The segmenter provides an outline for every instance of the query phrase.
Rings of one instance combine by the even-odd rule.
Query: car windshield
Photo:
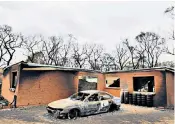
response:
[[[91,94],[79,92],[75,94],[74,94],[71,96],[70,97],[71,100],[78,100],[83,101],[86,97],[90,95]]]

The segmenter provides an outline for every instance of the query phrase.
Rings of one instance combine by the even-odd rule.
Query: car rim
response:
[[[68,119],[76,119],[78,115],[78,114],[77,110],[71,110],[68,114]]]

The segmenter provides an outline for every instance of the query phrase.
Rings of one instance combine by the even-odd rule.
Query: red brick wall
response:
[[[167,97],[167,106],[171,107],[174,106],[174,73],[170,72],[167,72],[166,75],[166,83]]]
[[[112,76],[115,77],[119,77],[120,79],[120,85],[121,87],[119,88],[104,88],[104,90],[114,95],[115,96],[120,97],[120,92],[122,88],[122,85],[123,86],[128,87],[128,90],[131,94],[133,91],[133,77],[137,77],[150,76],[154,76],[155,89],[156,95],[154,97],[154,102],[155,100],[154,105],[156,106],[160,106],[158,105],[162,106],[166,105],[166,77],[164,77],[164,73],[159,71],[151,71],[147,72],[122,72],[106,74],[105,76],[108,77]]]
[[[120,88],[105,88],[104,91],[109,93],[113,95],[113,96],[120,97],[120,90],[121,92]]]
[[[75,73],[71,72],[52,71],[51,71],[22,71],[21,76],[19,88],[17,105],[19,106],[30,105],[47,104],[51,102],[56,100],[65,98],[71,95],[77,91],[77,86],[76,81],[74,84],[74,81]]]
[[[1,92],[2,96],[10,102],[14,101],[13,100],[13,99],[15,92],[13,92],[9,90],[10,86],[10,74],[9,74],[4,77],[3,78],[2,87],[2,91]]]
[[[97,87],[99,90],[103,90],[104,86],[103,85],[104,78],[103,74],[94,73],[80,72],[76,73],[72,72],[54,71],[22,71],[21,76],[19,88],[17,105],[20,106],[30,105],[47,104],[53,101],[60,99],[66,98],[78,91],[78,76],[89,75],[98,77],[98,83]]]
[[[19,66],[18,65],[14,65],[14,66],[7,69],[4,74],[2,78],[2,86],[1,95],[11,103],[13,100],[15,94],[16,96],[18,92],[18,88],[19,86],[17,82],[17,84],[15,92],[9,90],[11,85],[11,72],[16,71],[17,71],[17,75],[19,75]]]
[[[77,72],[51,71],[22,71],[20,76],[20,80],[16,90],[17,91],[13,92],[9,90],[10,86],[11,72],[13,70],[19,70],[17,66],[13,66],[3,78],[2,89],[2,94],[5,98],[11,102],[12,101],[15,94],[18,96],[17,99],[17,105],[20,106],[30,105],[47,104],[55,100],[65,98],[78,91],[78,76],[96,76],[98,79],[97,89],[99,90],[103,90],[112,94],[112,95],[120,97],[120,92],[123,86],[127,86],[128,87],[128,91],[132,93],[133,91],[133,77],[154,76],[155,86],[155,90],[156,94],[154,98],[154,105],[157,106],[163,106],[167,104],[170,105],[174,104],[174,85],[172,82],[174,81],[173,77],[170,73],[166,73],[163,71],[158,71],[136,72],[125,72],[105,74],[99,73],[81,72]],[[105,83],[105,78],[110,76],[119,77],[120,77],[120,88],[106,88]]]

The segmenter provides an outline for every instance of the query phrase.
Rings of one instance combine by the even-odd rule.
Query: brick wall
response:
[[[30,105],[47,104],[53,101],[60,99],[65,98],[78,91],[78,76],[94,76],[98,77],[97,90],[103,90],[112,94],[112,95],[120,97],[120,93],[122,89],[127,88],[130,93],[134,92],[133,91],[133,77],[135,77],[154,76],[155,90],[156,94],[154,98],[154,105],[157,106],[173,105],[174,103],[174,81],[172,73],[167,72],[163,71],[150,71],[144,72],[146,71],[140,72],[122,72],[105,74],[92,72],[79,72],[57,71],[23,71],[17,75],[21,74],[20,75],[20,79],[17,85],[16,91],[14,92],[10,91],[9,88],[10,88],[11,74],[12,71],[17,71],[19,72],[19,68],[18,65],[14,65],[16,66],[13,66],[7,71],[3,77],[2,90],[2,96],[4,96],[11,103],[15,94],[18,96],[17,101],[17,105],[20,106]],[[112,77],[119,77],[120,79],[120,88],[107,88],[106,89],[105,82],[106,77]]]
[[[173,106],[174,108],[174,74],[171,72],[167,72],[166,75],[166,84],[167,98],[167,105],[168,107],[172,107]]]
[[[147,72],[122,72],[106,74],[105,77],[119,77],[120,79],[120,88],[104,88],[104,90],[118,97],[120,97],[120,93],[121,89],[126,88],[128,88],[128,90],[131,94],[133,91],[133,77],[139,77],[150,76],[154,76],[154,80],[155,88],[156,95],[154,97],[154,105],[157,106],[165,106],[166,104],[166,81],[165,72],[155,71],[149,71]]]
[[[22,71],[21,75],[19,88],[17,105],[19,106],[30,105],[47,104],[51,102],[56,100],[65,98],[71,95],[77,91],[77,88],[78,86],[74,80],[75,74],[76,73],[70,72],[52,71]]]
[[[13,101],[14,95],[17,95],[19,84],[18,86],[18,82],[17,84],[15,92],[9,90],[11,85],[11,78],[12,80],[11,75],[12,77],[11,72],[17,71],[17,75],[19,76],[19,66],[18,65],[14,65],[14,66],[9,68],[5,70],[2,78],[2,86],[1,95],[11,103]]]

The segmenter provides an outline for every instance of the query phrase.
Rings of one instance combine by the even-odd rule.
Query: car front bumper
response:
[[[54,109],[50,107],[46,107],[46,108],[48,112],[48,113],[53,114],[58,113],[56,114],[60,117],[64,117],[68,114],[64,111],[59,109]]]

